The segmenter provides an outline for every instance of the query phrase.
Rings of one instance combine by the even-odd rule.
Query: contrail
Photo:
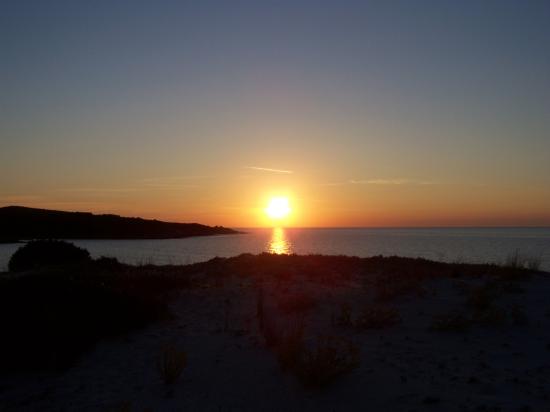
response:
[[[245,166],[246,169],[250,169],[254,170],[270,172],[274,173],[287,174],[291,174],[295,172],[288,170],[284,170],[268,168],[251,166]]]

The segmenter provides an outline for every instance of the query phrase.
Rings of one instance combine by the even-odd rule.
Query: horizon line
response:
[[[276,226],[250,226],[246,227],[242,226],[230,226],[234,229],[271,229],[275,228],[290,229],[469,229],[512,228],[516,228],[518,229],[525,228],[550,229],[550,225],[485,225],[479,226],[475,225],[453,226],[443,226],[445,225],[437,226],[287,226],[279,225],[281,226],[274,225]]]
[[[143,215],[120,215],[115,212],[82,211],[76,210],[51,209],[42,207],[17,205],[15,204],[0,206],[0,209],[5,208],[25,208],[58,212],[79,213],[90,214],[98,216],[107,215],[113,215],[125,218],[138,218],[146,220],[155,220],[167,223],[198,224],[209,226],[219,226],[236,229],[266,229],[278,227],[289,229],[449,229],[470,228],[474,229],[503,228],[529,228],[550,229],[550,224],[534,225],[518,225],[510,224],[500,225],[496,224],[488,225],[408,225],[364,226],[360,225],[356,226],[295,226],[273,225],[243,226],[236,226],[217,223],[202,223],[198,221],[183,221],[168,219],[157,217],[143,217]]]

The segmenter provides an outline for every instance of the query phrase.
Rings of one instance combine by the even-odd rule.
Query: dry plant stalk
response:
[[[165,384],[168,385],[174,384],[180,376],[186,365],[187,358],[185,352],[177,349],[174,345],[166,345],[161,351],[158,361],[158,369],[162,379]]]

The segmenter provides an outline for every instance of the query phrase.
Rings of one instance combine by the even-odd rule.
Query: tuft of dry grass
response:
[[[274,347],[274,351],[281,369],[285,372],[290,371],[300,362],[305,346],[304,340],[305,334],[305,324],[303,318],[297,318],[290,322],[287,328],[279,334],[276,345]]]
[[[223,330],[224,332],[228,332],[230,328],[230,322],[231,312],[232,302],[230,298],[229,297],[224,300],[223,313]]]
[[[542,261],[542,257],[539,255],[528,255],[520,253],[519,249],[515,249],[515,250],[507,255],[503,264],[504,267],[514,269],[527,269],[533,271],[539,271]]]
[[[186,352],[179,350],[172,344],[162,347],[157,364],[159,373],[163,382],[167,385],[172,385],[177,381],[186,365],[187,361]]]
[[[359,349],[350,341],[343,338],[331,337],[323,337],[313,340],[306,337],[306,319],[304,310],[310,306],[310,301],[301,298],[296,301],[292,299],[292,311],[278,300],[275,305],[266,305],[264,291],[259,289],[256,302],[256,312],[259,332],[263,336],[266,347],[274,354],[281,370],[297,378],[307,388],[322,388],[331,383],[340,376],[350,371],[359,364]],[[351,310],[348,317],[351,323]]]
[[[261,286],[258,290],[256,300],[256,317],[258,321],[258,327],[261,332],[263,332],[265,320],[264,301],[264,294],[263,289]]]
[[[321,389],[326,387],[338,378],[356,368],[360,363],[359,348],[351,341],[341,337],[327,336],[320,337],[315,341],[306,343],[305,339],[303,323],[299,323],[283,334],[278,344],[274,349],[281,370],[294,376],[307,388],[314,389]]]
[[[350,372],[359,366],[360,362],[360,352],[358,346],[351,341],[342,337],[326,336],[318,339],[313,348],[309,348],[305,347],[298,361],[293,365],[292,372],[301,382],[305,386],[312,389],[321,389],[332,383],[341,376]]]
[[[280,325],[277,324],[277,320],[269,310],[267,306],[266,306],[263,288],[259,288],[258,291],[256,305],[256,315],[258,323],[258,329],[261,335],[263,336],[266,347],[275,347],[279,344],[282,337],[282,333]]]
[[[540,269],[542,261],[542,257],[540,255],[538,256],[531,256],[526,258],[525,267],[528,269],[532,271],[540,271]]]
[[[509,253],[506,257],[505,259],[504,266],[506,267],[515,268],[519,268],[523,267],[522,257],[520,256],[519,249],[515,249],[514,252]]]

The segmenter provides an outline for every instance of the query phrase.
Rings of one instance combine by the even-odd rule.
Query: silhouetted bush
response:
[[[119,268],[123,266],[115,257],[108,257],[102,256],[94,260],[95,266],[99,268],[107,270]]]
[[[192,266],[187,268],[165,267],[138,268],[122,264],[114,265],[112,261],[101,260],[66,266],[53,266],[49,268],[26,272],[18,276],[0,276],[0,323],[2,327],[2,337],[0,341],[0,373],[16,371],[48,369],[64,369],[72,365],[76,359],[101,339],[125,334],[155,321],[171,317],[167,303],[176,288],[189,287],[190,282],[186,274],[196,269]]]
[[[12,256],[9,262],[9,270],[13,272],[17,272],[34,269],[46,266],[70,264],[85,262],[90,260],[90,256],[88,251],[78,247],[71,243],[58,240],[37,240],[29,242],[17,250]]]

